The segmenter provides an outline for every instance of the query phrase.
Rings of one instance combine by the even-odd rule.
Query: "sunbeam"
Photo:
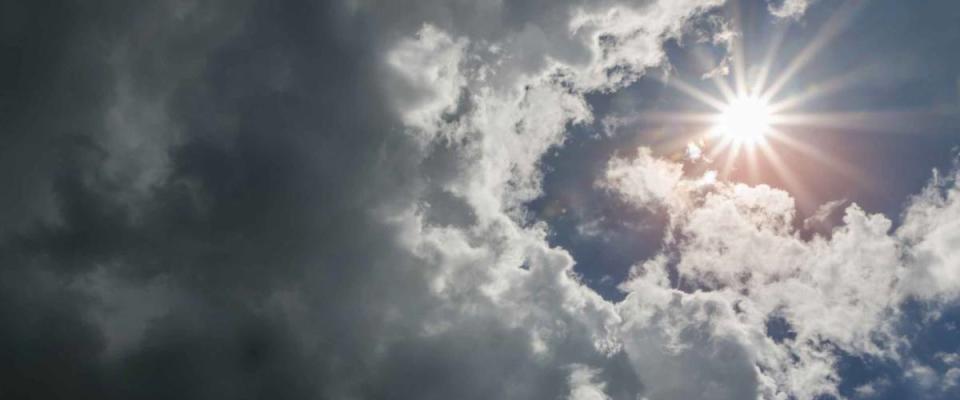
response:
[[[868,77],[867,68],[854,70],[833,78],[808,84],[798,93],[784,93],[789,84],[847,27],[861,7],[855,3],[845,4],[837,9],[809,42],[779,72],[775,68],[777,57],[781,54],[789,29],[787,25],[777,26],[767,43],[766,48],[755,69],[750,69],[743,36],[744,26],[740,8],[734,3],[728,15],[732,31],[726,39],[728,55],[721,63],[730,62],[727,70],[715,65],[703,78],[712,81],[716,93],[711,93],[675,76],[662,80],[669,86],[714,110],[711,114],[688,112],[657,112],[644,114],[645,119],[684,123],[702,130],[697,134],[683,137],[703,140],[704,162],[721,162],[717,175],[722,179],[732,179],[738,167],[747,169],[736,174],[754,181],[763,176],[761,169],[766,168],[803,199],[811,199],[811,193],[790,165],[778,153],[778,148],[790,149],[839,174],[863,185],[871,185],[866,174],[784,131],[822,128],[881,131],[885,128],[871,125],[878,121],[891,120],[885,129],[904,124],[897,121],[899,113],[820,113],[802,112],[799,108],[817,99],[834,94]],[[702,69],[710,65],[702,53],[698,59]]]
[[[833,15],[825,24],[816,37],[796,56],[771,85],[763,90],[761,96],[764,100],[769,101],[776,97],[786,84],[804,67],[835,37],[845,29],[858,9],[861,7],[861,2],[847,2],[837,11]]]

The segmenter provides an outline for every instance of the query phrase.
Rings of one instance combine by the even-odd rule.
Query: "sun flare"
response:
[[[769,105],[759,97],[753,96],[742,96],[734,99],[721,110],[716,119],[713,134],[742,144],[754,144],[762,141],[767,134],[771,132],[772,111]]]
[[[798,84],[794,81],[805,67],[815,59],[820,50],[842,30],[844,24],[859,9],[858,2],[851,3],[834,13],[821,31],[791,58],[781,63],[775,61],[787,32],[785,27],[774,33],[765,54],[749,58],[741,35],[733,37],[729,58],[718,63],[708,55],[694,53],[694,58],[700,62],[698,71],[709,71],[700,80],[710,79],[713,88],[702,87],[697,81],[689,83],[674,74],[664,73],[661,80],[696,101],[697,111],[673,112],[651,112],[645,117],[691,128],[688,134],[676,135],[676,140],[669,144],[672,149],[685,149],[675,155],[691,163],[699,163],[716,169],[716,180],[748,178],[752,180],[765,173],[774,174],[797,198],[811,198],[810,190],[781,152],[788,151],[794,158],[802,156],[860,183],[867,180],[862,172],[844,160],[834,158],[805,140],[805,132],[815,129],[876,129],[864,120],[899,118],[888,113],[819,111],[812,113],[802,111],[806,106],[820,98],[834,94],[863,78],[856,71],[819,82]]]

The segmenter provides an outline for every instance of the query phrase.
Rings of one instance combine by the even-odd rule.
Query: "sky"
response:
[[[346,0],[93,1],[0,2],[0,399],[646,399],[952,399],[960,397],[960,5],[953,1],[728,0]]]

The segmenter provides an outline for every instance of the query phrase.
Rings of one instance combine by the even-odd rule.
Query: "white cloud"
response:
[[[754,352],[749,344],[758,334],[740,328],[731,306],[723,296],[716,293],[687,294],[664,287],[667,282],[663,268],[665,259],[661,258],[645,265],[648,272],[623,286],[629,291],[628,297],[617,307],[624,321],[620,333],[624,348],[645,388],[645,395],[652,399],[688,399],[692,398],[731,399],[754,398],[761,389]]]
[[[438,336],[485,314],[511,327],[523,330],[533,355],[573,368],[568,380],[571,399],[604,398],[609,377],[603,371],[609,356],[622,349],[650,399],[811,397],[837,393],[836,350],[896,359],[897,338],[891,327],[900,301],[906,296],[899,282],[909,269],[902,261],[902,239],[890,233],[891,221],[851,205],[829,238],[802,239],[795,228],[796,206],[789,193],[770,187],[717,183],[710,177],[685,179],[681,165],[654,157],[649,149],[640,149],[636,157],[611,159],[600,185],[637,207],[666,209],[671,221],[664,254],[636,269],[633,279],[623,285],[628,298],[615,306],[583,286],[572,274],[573,259],[563,250],[548,248],[544,226],[523,227],[523,203],[539,195],[541,157],[552,147],[563,143],[566,126],[592,120],[592,112],[582,96],[590,90],[615,90],[663,60],[662,40],[678,33],[688,19],[718,3],[714,1],[653,2],[639,7],[610,2],[567,8],[568,14],[551,11],[551,26],[533,23],[501,36],[428,24],[413,38],[401,39],[390,54],[391,66],[415,95],[392,98],[411,133],[422,140],[454,142],[459,167],[454,178],[441,182],[442,190],[464,200],[478,217],[469,227],[428,227],[415,209],[396,221],[405,227],[407,244],[429,267],[431,294],[446,304],[423,318],[425,334]],[[916,249],[940,256],[954,229],[945,225],[940,236],[916,232]],[[786,338],[769,337],[766,323],[772,318],[783,318],[792,332]],[[796,16],[807,3],[790,1],[774,10],[780,16]],[[675,267],[684,290],[673,288],[667,271]],[[930,214],[942,215],[945,201],[930,203]],[[566,35],[556,33],[558,18],[568,29]]]
[[[806,10],[815,0],[776,0],[772,1],[768,0],[769,3],[768,8],[771,13],[776,16],[782,18],[799,18],[804,14]]]
[[[604,391],[606,385],[602,382],[596,382],[600,371],[581,365],[574,365],[570,374],[569,383],[571,390],[568,400],[609,400],[610,398]]]
[[[911,246],[907,249],[911,265],[909,273],[905,276],[903,285],[906,292],[924,299],[953,299],[960,295],[960,271],[956,267],[960,262],[960,187],[956,176],[943,179],[935,172],[933,181],[921,194],[915,197],[905,212],[904,223],[897,231],[897,235]]]
[[[615,89],[636,80],[647,68],[661,64],[665,55],[661,45],[666,38],[680,34],[688,20],[723,2],[715,0],[689,0],[685,1],[659,1],[637,5],[616,1],[608,1],[592,4],[553,2],[519,29],[487,30],[511,23],[493,18],[497,10],[479,10],[457,4],[447,5],[452,13],[467,19],[453,25],[429,23],[420,28],[416,37],[398,40],[389,54],[389,65],[400,79],[387,79],[386,86],[394,88],[391,100],[415,135],[427,138],[441,138],[464,144],[462,157],[471,159],[471,170],[449,189],[473,205],[480,217],[494,216],[505,209],[516,215],[518,205],[539,195],[539,160],[548,149],[563,143],[566,124],[590,121],[593,116],[582,95],[590,91]],[[476,26],[472,18],[486,18],[482,24]]]
[[[404,243],[423,264],[422,273],[429,277],[430,295],[440,302],[422,315],[419,323],[424,337],[443,337],[474,321],[491,319],[508,329],[521,331],[532,355],[546,366],[554,365],[569,370],[569,397],[577,399],[605,399],[613,355],[623,348],[618,335],[621,318],[615,306],[581,284],[572,272],[573,260],[566,251],[548,246],[544,225],[525,226],[523,203],[540,195],[540,159],[552,147],[563,143],[567,126],[592,120],[592,113],[583,96],[589,91],[614,89],[637,78],[642,71],[663,61],[662,40],[679,32],[686,20],[719,3],[715,1],[654,2],[639,7],[611,1],[586,6],[553,4],[550,21],[532,22],[515,31],[476,34],[468,21],[456,27],[428,23],[415,37],[398,40],[390,54],[390,65],[400,82],[386,81],[394,96],[391,100],[412,135],[429,147],[442,143],[455,154],[454,161],[460,165],[447,180],[426,182],[464,201],[477,218],[471,226],[434,226],[425,224],[422,209],[413,207],[399,214],[391,209],[390,219],[402,229]],[[614,383],[623,388],[623,377]],[[669,186],[657,193],[667,194]]]
[[[576,9],[570,22],[571,32],[582,40],[591,53],[591,63],[573,69],[577,72],[575,80],[580,87],[614,89],[639,77],[646,68],[661,63],[664,56],[661,47],[664,36],[677,36],[690,18],[723,3],[717,0],[691,0],[685,1],[655,1],[638,6],[623,4],[605,4],[598,6],[585,6]]]
[[[413,38],[404,38],[387,54],[387,63],[400,77],[392,89],[391,99],[401,114],[402,120],[406,125],[422,132],[432,132],[440,128],[443,123],[442,117],[446,113],[454,113],[460,94],[468,79],[461,68],[467,40],[462,39],[454,40],[447,34],[430,25],[424,25]]]
[[[640,375],[649,374],[657,384],[665,385],[663,398],[699,397],[696,393],[682,393],[669,377],[711,372],[711,359],[684,359],[684,350],[703,355],[718,352],[697,341],[699,337],[710,337],[709,346],[725,343],[743,353],[742,363],[758,366],[758,388],[765,398],[779,391],[803,398],[836,392],[835,349],[899,361],[904,343],[894,330],[902,302],[907,299],[954,299],[960,286],[948,265],[955,265],[958,214],[957,189],[954,183],[935,182],[907,208],[904,225],[894,234],[891,221],[879,214],[869,214],[853,203],[829,238],[802,239],[795,228],[796,211],[793,199],[785,192],[765,186],[719,183],[706,190],[694,191],[689,179],[681,178],[663,186],[658,180],[607,180],[607,186],[638,206],[647,207],[659,199],[673,221],[664,253],[652,261],[637,267],[633,280],[623,285],[629,296],[620,308],[626,326],[639,325],[622,336]],[[641,150],[636,160],[611,162],[608,173],[621,174],[624,168],[632,168],[631,177],[679,170],[680,165],[652,158],[649,151]],[[783,318],[789,325],[792,336],[775,340],[767,335],[766,322],[771,318]],[[915,363],[910,368],[917,382],[931,382],[935,374],[931,368]],[[666,269],[674,267],[683,291],[671,288]],[[742,377],[715,384],[731,391],[748,378]],[[652,365],[674,365],[664,377]],[[694,325],[704,333],[685,337],[679,333],[690,331]],[[658,361],[668,349],[678,349],[666,356],[670,361]],[[629,344],[644,337],[642,345]],[[663,311],[668,303],[675,311]],[[943,382],[953,382],[945,374]],[[695,373],[682,368],[697,368]],[[710,312],[702,311],[710,303]]]
[[[858,386],[854,390],[855,398],[867,399],[874,398],[883,392],[887,387],[891,385],[890,381],[886,379],[881,379]]]
[[[680,184],[683,174],[681,165],[653,157],[649,148],[640,148],[637,156],[631,160],[623,158],[614,158],[608,162],[604,179],[597,183],[601,187],[621,195],[624,200],[642,208],[651,208],[675,203],[676,186]]]
[[[686,155],[687,159],[691,161],[695,161],[700,160],[703,155],[703,151],[701,147],[695,143],[688,143],[686,149]]]
[[[960,383],[960,368],[953,367],[944,372],[944,388],[949,389],[957,387]]]

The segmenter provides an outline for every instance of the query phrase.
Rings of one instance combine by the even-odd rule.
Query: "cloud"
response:
[[[549,244],[550,227],[528,215],[526,204],[541,194],[544,155],[565,143],[569,127],[594,120],[588,94],[619,90],[665,61],[664,42],[684,34],[690,23],[721,4],[713,0],[629,2],[530,1],[526,2],[358,1],[341,2],[174,2],[151,6],[112,2],[50,10],[38,5],[10,5],[10,14],[53,27],[32,36],[29,23],[2,30],[4,43],[18,43],[24,66],[1,78],[17,87],[3,128],[16,136],[3,150],[4,174],[25,171],[13,184],[23,196],[3,196],[0,256],[0,344],[9,361],[0,372],[0,393],[13,397],[150,398],[552,398],[590,399],[771,398],[837,392],[836,351],[896,358],[892,323],[901,300],[911,297],[949,299],[955,289],[950,274],[955,186],[937,186],[914,201],[896,234],[889,220],[851,205],[829,238],[801,239],[794,227],[795,205],[788,193],[769,187],[716,183],[713,175],[684,178],[682,167],[641,148],[636,157],[610,159],[601,187],[637,207],[662,210],[671,218],[661,255],[636,267],[620,304],[605,300],[581,282],[569,252]],[[786,332],[770,335],[767,324],[776,318],[786,322]],[[928,297],[919,294],[931,278],[940,283]]]
[[[883,379],[882,380],[874,381],[857,387],[854,391],[856,398],[874,398],[888,388],[891,384],[889,380]]]
[[[627,201],[637,206],[646,208],[658,206],[675,202],[674,196],[676,186],[682,181],[682,165],[654,158],[649,148],[640,148],[637,156],[631,160],[620,158],[613,158],[607,166],[604,179],[597,183],[602,187],[620,194]]]
[[[768,10],[774,15],[781,18],[800,18],[815,0],[768,0]]]
[[[569,377],[569,384],[571,388],[571,392],[568,399],[573,400],[606,400],[610,398],[605,392],[605,384],[602,382],[595,382],[599,371],[581,366],[574,366]]]
[[[849,202],[845,199],[840,199],[827,202],[818,207],[814,214],[803,220],[803,226],[804,230],[814,233],[824,235],[829,235],[833,228],[841,223],[842,214],[845,207]]]
[[[466,84],[466,78],[460,69],[464,54],[465,40],[455,41],[443,32],[430,25],[426,25],[417,33],[415,38],[408,38],[400,42],[387,57],[388,66],[399,74],[398,84],[403,84],[405,90],[398,88],[390,97],[398,102],[393,106],[400,109],[404,124],[420,131],[431,131],[440,127],[444,116],[455,113],[460,94]]]
[[[4,280],[32,290],[4,285],[1,336],[13,362],[0,381],[5,394],[17,397],[200,398],[240,396],[292,398],[554,398],[564,395],[629,398],[642,389],[614,334],[620,319],[613,306],[578,282],[569,254],[546,244],[546,226],[526,224],[522,204],[538,195],[543,153],[563,143],[567,126],[593,118],[584,97],[588,91],[620,87],[663,59],[660,43],[715,2],[654,3],[644,6],[558,3],[527,9],[519,22],[507,3],[478,14],[447,2],[411,2],[407,13],[384,14],[373,3],[323,4],[308,2],[197,3],[186,1],[151,7],[122,5],[84,6],[56,15],[105,16],[71,21],[32,44],[37,54],[58,54],[63,60],[30,59],[35,75],[16,77],[40,85],[50,77],[75,76],[78,88],[36,86],[43,99],[84,99],[49,105],[39,99],[24,106],[51,118],[19,120],[23,154],[41,154],[47,140],[62,144],[63,157],[45,161],[36,174],[37,190],[27,190],[49,204],[9,228],[3,239]],[[40,19],[52,10],[17,6],[23,17]],[[104,25],[102,19],[133,22]]]
[[[942,300],[956,298],[960,287],[960,275],[953,266],[960,264],[960,253],[957,246],[960,240],[960,189],[958,189],[956,175],[943,178],[935,171],[934,179],[924,191],[914,198],[905,212],[904,222],[897,232],[898,236],[910,245],[908,255],[915,266],[905,278],[904,286],[909,293],[921,298]]]
[[[673,192],[657,196],[648,195],[664,186],[655,180],[619,180],[607,185],[638,206],[649,207],[651,201],[659,200],[669,212],[673,227],[661,256],[635,268],[633,280],[622,285],[629,295],[620,308],[648,319],[661,314],[674,316],[659,328],[654,344],[646,343],[636,349],[676,349],[681,354],[718,354],[719,350],[708,348],[729,339],[731,348],[741,352],[744,365],[757,365],[760,376],[757,390],[766,397],[781,392],[801,397],[836,393],[838,351],[899,361],[909,345],[896,331],[901,308],[910,300],[955,299],[955,285],[940,261],[952,257],[950,242],[956,189],[954,181],[937,179],[908,205],[903,225],[893,233],[891,221],[879,214],[868,214],[854,203],[846,208],[841,224],[833,228],[830,236],[802,239],[795,223],[796,213],[793,199],[785,192],[765,186],[719,183],[710,186],[709,190],[692,190],[685,177],[668,185]],[[682,363],[674,370],[652,380],[666,385],[660,398],[685,398],[701,396],[684,390],[702,391],[680,383],[669,384],[669,377],[690,375],[682,368],[695,368],[702,373],[712,370],[709,359],[680,361],[683,357],[671,353],[669,360]],[[681,165],[651,158],[649,151],[641,148],[635,161],[611,163],[607,174],[642,176],[681,169]],[[651,356],[633,358],[641,376],[663,362]],[[747,378],[717,380],[715,385],[733,393]],[[770,333],[770,320],[783,318],[788,331]],[[654,307],[658,302],[693,309],[668,313]],[[684,336],[696,323],[708,325],[707,333]],[[933,369],[917,364],[914,376],[931,376]],[[651,336],[632,332],[623,336],[628,344],[632,338]],[[699,310],[704,304],[713,304],[711,313]],[[706,345],[697,341],[704,336],[712,338]],[[703,316],[693,321],[675,316]],[[727,394],[716,398],[737,398],[743,395]],[[937,285],[927,279],[939,275]],[[727,364],[715,366],[719,374]],[[650,330],[651,323],[640,324]],[[623,317],[630,322],[638,317]]]
[[[644,276],[624,285],[629,296],[617,307],[624,321],[621,332],[624,348],[644,386],[646,397],[658,399],[709,398],[722,399],[753,398],[760,392],[760,383],[747,333],[732,329],[735,325],[732,307],[720,296],[703,293],[688,295],[669,289],[664,268],[664,258],[645,264],[648,271]]]

